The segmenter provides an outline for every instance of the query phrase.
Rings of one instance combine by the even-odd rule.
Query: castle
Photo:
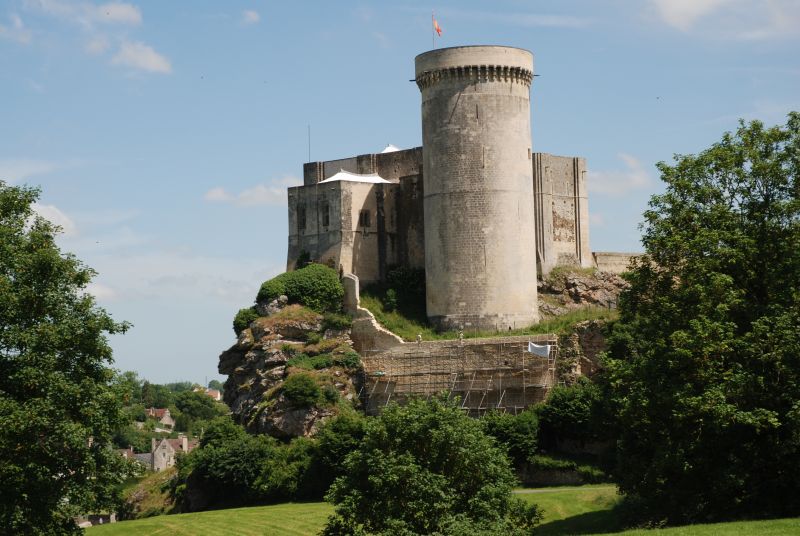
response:
[[[530,122],[530,90],[533,77],[533,54],[527,50],[500,46],[467,46],[432,50],[415,57],[415,80],[422,96],[422,146],[401,151],[390,146],[381,153],[304,164],[304,185],[288,188],[289,231],[287,269],[292,269],[301,255],[338,267],[341,272],[356,275],[362,283],[382,281],[391,266],[425,268],[427,316],[440,329],[514,329],[538,322],[537,279],[559,265],[595,266],[610,271],[623,271],[629,255],[590,252],[585,159],[532,152]]]

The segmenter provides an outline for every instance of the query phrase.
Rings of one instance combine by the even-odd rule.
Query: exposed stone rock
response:
[[[601,320],[588,320],[576,324],[569,334],[561,337],[559,341],[560,351],[557,369],[558,380],[570,384],[574,383],[580,375],[591,377],[600,370],[599,356],[606,348],[605,334],[604,334],[606,323]]]
[[[282,295],[269,303],[259,302],[256,305],[256,310],[260,316],[268,316],[272,315],[276,313],[285,307],[288,303],[288,296]]]
[[[541,314],[546,317],[560,316],[574,309],[590,305],[616,309],[619,293],[628,287],[628,283],[618,275],[610,273],[597,271],[589,272],[585,270],[573,271],[563,269],[554,272],[551,276],[539,282],[539,309]]]
[[[280,387],[291,374],[303,372],[314,376],[321,385],[336,389],[343,400],[357,401],[354,372],[341,368],[317,370],[302,370],[288,366],[292,357],[301,352],[311,356],[330,353],[335,356],[353,350],[349,330],[327,330],[322,336],[322,316],[296,305],[289,305],[284,296],[267,304],[261,305],[259,310],[268,314],[253,321],[248,329],[243,331],[234,345],[220,355],[219,372],[228,375],[224,390],[224,399],[231,409],[234,420],[242,424],[252,433],[264,433],[283,439],[314,434],[322,421],[337,412],[335,403],[329,407],[313,406],[307,409],[296,408],[282,396]],[[311,333],[316,333],[316,344],[307,343]]]

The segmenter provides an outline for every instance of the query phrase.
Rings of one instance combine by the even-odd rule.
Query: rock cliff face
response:
[[[568,334],[559,337],[559,358],[557,362],[557,381],[570,385],[574,383],[579,376],[586,376],[590,378],[600,370],[599,354],[606,349],[605,331],[606,327],[606,322],[602,320],[587,320],[575,324]]]
[[[258,304],[258,312],[262,315],[241,332],[236,343],[220,355],[218,371],[229,376],[224,385],[224,400],[231,409],[234,419],[253,433],[265,433],[281,439],[313,435],[326,418],[336,414],[341,404],[358,404],[356,382],[360,365],[358,355],[354,352],[349,336],[349,329],[334,329],[327,325],[323,316],[299,305],[288,305],[286,297],[282,296],[268,304]],[[312,380],[304,384],[300,395],[284,388],[286,380],[293,375],[304,375]]]
[[[620,292],[628,287],[628,283],[618,275],[594,270],[579,269],[572,271],[568,269],[556,269],[544,280],[539,282],[539,307],[542,318],[560,316],[572,310],[588,306],[596,306],[608,308],[616,308]]]

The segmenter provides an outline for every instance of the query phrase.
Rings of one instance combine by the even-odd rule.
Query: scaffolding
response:
[[[461,408],[471,416],[480,416],[489,411],[518,413],[535,403],[542,401],[555,383],[558,352],[557,337],[553,335],[540,335],[525,338],[519,337],[487,341],[475,340],[458,340],[415,344],[407,343],[400,348],[382,352],[367,352],[362,357],[364,373],[359,396],[367,413],[375,414],[391,402],[401,403],[411,397],[427,397],[444,394],[449,398],[456,398]],[[528,351],[528,342],[551,345],[549,355],[543,358]]]

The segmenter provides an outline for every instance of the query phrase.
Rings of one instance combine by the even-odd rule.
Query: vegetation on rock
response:
[[[260,303],[268,303],[283,295],[287,296],[290,303],[300,303],[320,313],[327,311],[336,312],[340,310],[344,293],[344,289],[335,270],[320,264],[310,264],[297,270],[281,274],[263,283],[255,300]]]

